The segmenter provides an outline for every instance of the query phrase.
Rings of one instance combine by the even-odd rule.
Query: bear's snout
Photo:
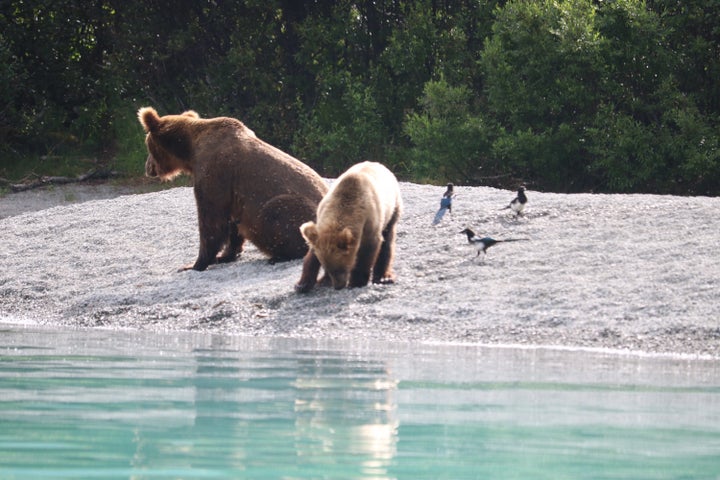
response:
[[[343,289],[343,288],[347,287],[348,281],[348,277],[347,273],[343,272],[335,273],[330,275],[332,283],[334,289],[339,290]]]
[[[146,176],[151,177],[157,177],[158,175],[156,164],[154,157],[150,154],[149,154],[146,161],[145,168],[145,172]]]

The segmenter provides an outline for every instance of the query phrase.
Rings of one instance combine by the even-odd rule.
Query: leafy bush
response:
[[[426,83],[419,112],[407,114],[404,130],[414,145],[410,151],[410,170],[416,178],[438,181],[451,181],[459,183],[477,183],[482,176],[497,174],[498,165],[490,160],[490,141],[491,133],[486,121],[471,111],[473,96],[470,90],[464,86],[452,87],[443,79]]]
[[[327,90],[320,100],[318,105],[307,115],[295,139],[293,150],[296,154],[327,175],[337,175],[353,164],[365,160],[382,161],[385,139],[382,123],[371,90],[348,74],[342,74],[330,80],[325,86]]]
[[[383,161],[410,180],[511,185],[520,179],[538,189],[720,194],[720,81],[720,45],[716,28],[720,3],[703,0],[615,0],[505,0],[437,2],[431,0],[300,2],[293,0],[217,2],[178,0],[83,2],[79,0],[0,1],[0,175],[32,169],[44,174],[67,166],[93,164],[140,172],[143,158],[142,132],[133,116],[138,106],[151,105],[168,114],[194,108],[204,116],[232,115],[247,123],[261,138],[300,157],[329,176],[341,172],[350,164],[367,158]]]

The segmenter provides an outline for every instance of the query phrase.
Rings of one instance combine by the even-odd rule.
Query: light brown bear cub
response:
[[[202,271],[213,263],[234,261],[242,250],[245,240],[249,240],[273,262],[303,257],[309,249],[299,230],[300,225],[315,218],[317,205],[328,189],[322,178],[307,165],[261,140],[239,120],[227,117],[203,119],[191,110],[181,115],[159,116],[153,108],[147,107],[139,110],[138,117],[146,133],[146,145],[149,154],[146,163],[146,175],[166,180],[183,173],[191,175],[196,199],[200,240],[199,253],[195,263],[184,267]]]
[[[396,226],[402,210],[402,204],[398,182],[394,174],[381,164],[373,162],[364,162],[355,165],[340,176],[320,203],[317,210],[317,223],[310,221],[303,224],[300,229],[310,248],[304,259],[302,275],[295,288],[299,292],[308,292],[316,283],[321,265],[335,289],[366,286],[372,273],[372,283],[393,283],[392,264],[395,246]]]

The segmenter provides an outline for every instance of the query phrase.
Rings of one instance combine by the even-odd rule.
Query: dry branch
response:
[[[50,185],[60,185],[74,183],[79,183],[91,180],[102,180],[114,177],[119,176],[119,173],[114,171],[101,169],[102,170],[94,170],[74,177],[62,176],[38,176],[33,180],[26,179],[20,183],[12,183],[4,179],[0,179],[0,184],[5,185],[13,192],[19,192],[26,191]]]

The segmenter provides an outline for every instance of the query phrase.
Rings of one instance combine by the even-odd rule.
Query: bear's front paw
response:
[[[178,269],[178,272],[181,272],[189,270],[203,271],[207,269],[208,265],[207,263],[204,263],[197,261],[195,263],[189,264],[183,266]]]
[[[309,283],[299,283],[294,286],[295,291],[298,293],[308,293],[313,287],[313,285]]]

